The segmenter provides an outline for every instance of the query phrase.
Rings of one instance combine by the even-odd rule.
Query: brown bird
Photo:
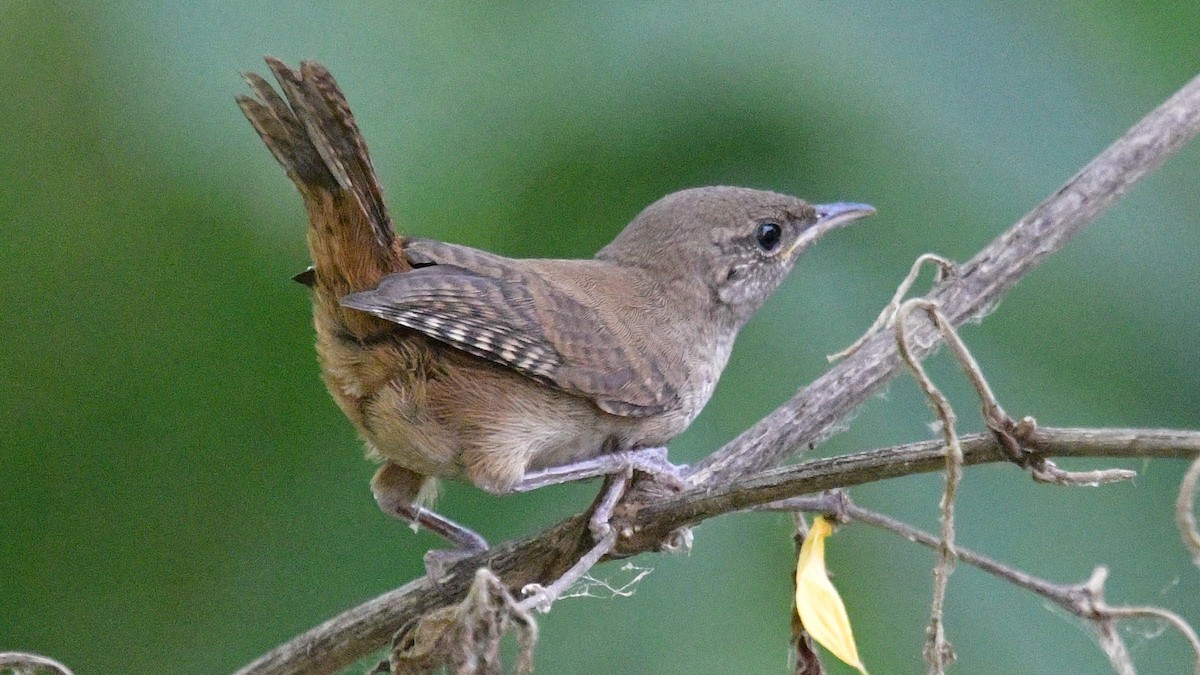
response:
[[[267,57],[284,97],[256,73],[244,75],[255,97],[238,96],[238,104],[301,193],[310,220],[307,238],[314,266],[296,279],[312,287],[317,350],[325,384],[365,442],[370,456],[382,462],[371,487],[382,510],[425,527],[470,552],[487,547],[479,535],[421,506],[438,478],[464,479],[496,495],[579,478],[637,469],[670,473],[662,447],[686,428],[710,399],[739,330],[788,275],[800,253],[826,232],[875,212],[863,204],[811,205],[796,197],[739,187],[705,187],[675,192],[650,205],[591,260],[512,259],[463,246],[396,235],[365,145],[342,92],[326,68],[310,61],[296,70]]]

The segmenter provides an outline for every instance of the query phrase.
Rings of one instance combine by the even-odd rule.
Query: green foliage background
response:
[[[430,536],[414,534],[376,511],[358,441],[320,385],[312,352],[307,293],[287,278],[307,264],[300,200],[234,105],[241,70],[260,70],[262,54],[322,60],[342,82],[370,144],[396,218],[406,231],[520,256],[589,256],[656,196],[687,186],[724,183],[775,189],[819,200],[870,201],[880,215],[824,241],[744,332],[718,392],[700,419],[670,450],[675,461],[693,461],[722,444],[824,370],[823,355],[850,343],[871,321],[915,257],[929,250],[964,260],[1056,187],[1137,119],[1200,70],[1200,3],[1109,0],[932,4],[917,2],[407,4],[385,1],[300,3],[42,2],[0,2],[0,611],[0,649],[32,649],[63,659],[80,673],[227,672],[299,631],[419,574]],[[1052,424],[1200,428],[1199,278],[1200,146],[1189,147],[1013,291],[989,320],[964,331],[1007,409]],[[542,622],[539,673],[785,673],[792,548],[785,516],[737,515],[701,525],[692,557],[641,557],[634,563],[655,568],[630,598],[565,600]],[[1129,463],[1142,474],[1134,483],[1095,490],[1038,487],[1012,467],[971,469],[961,490],[959,542],[1059,582],[1083,580],[1099,562],[1112,567],[1111,600],[1166,605],[1200,624],[1200,573],[1189,565],[1169,515],[1183,462]],[[951,581],[948,624],[964,673],[1104,673],[1107,665],[1082,623],[970,568],[960,568]],[[930,552],[857,525],[831,540],[831,564],[852,613],[866,665],[875,673],[924,673],[920,652],[930,593]],[[596,488],[585,484],[500,500],[452,485],[440,505],[496,541],[529,532],[584,507]],[[929,437],[930,415],[909,380],[899,380],[817,452],[839,453]],[[856,488],[859,502],[934,528],[941,477],[927,476]],[[1144,673],[1180,673],[1190,668],[1184,640],[1145,622],[1124,628]],[[931,363],[970,429],[976,404],[943,353]],[[629,575],[613,563],[596,571],[616,584]]]

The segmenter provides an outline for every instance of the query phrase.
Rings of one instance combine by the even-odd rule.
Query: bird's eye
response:
[[[782,229],[777,223],[771,222],[766,222],[758,225],[755,236],[758,244],[763,250],[769,252],[774,250],[779,246],[782,234]]]

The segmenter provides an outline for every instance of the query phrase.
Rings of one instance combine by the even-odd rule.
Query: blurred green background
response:
[[[263,71],[262,54],[321,60],[342,82],[367,137],[397,220],[406,231],[519,256],[589,256],[653,198],[690,185],[739,183],[824,200],[870,201],[880,215],[822,242],[743,334],[719,390],[697,423],[671,447],[673,460],[693,462],[734,436],[825,369],[822,355],[847,345],[867,326],[920,252],[966,259],[1200,69],[1200,3],[1099,0],[967,3],[937,9],[924,2],[455,4],[341,3],[6,2],[0,3],[0,499],[0,648],[43,651],[86,673],[226,672],[312,625],[421,573],[421,555],[436,540],[412,533],[375,509],[359,442],[322,387],[313,355],[308,293],[287,278],[307,264],[300,199],[234,105],[242,70]],[[1199,146],[1190,146],[1014,290],[986,323],[963,330],[1007,409],[1049,424],[1200,428]],[[655,569],[628,598],[564,600],[543,621],[537,661],[541,673],[785,673],[792,547],[785,515],[736,515],[701,525],[691,557],[642,556],[633,562]],[[971,469],[960,493],[959,542],[1058,582],[1082,581],[1100,562],[1111,567],[1110,600],[1164,605],[1200,624],[1200,573],[1190,566],[1169,516],[1183,462],[1124,463],[1141,473],[1134,483],[1094,490],[1039,487],[1011,466]],[[1036,597],[961,566],[950,583],[948,629],[965,673],[1091,673],[1108,669],[1087,627]],[[831,539],[830,562],[854,620],[864,661],[873,673],[917,673],[930,596],[932,553],[861,525]],[[592,483],[499,500],[464,486],[450,486],[440,506],[495,541],[525,534],[584,507],[597,488]],[[898,380],[817,452],[840,453],[930,437],[930,414],[909,379]],[[934,529],[941,477],[924,476],[854,489],[859,502]],[[1122,624],[1143,673],[1180,673],[1190,668],[1185,641],[1158,623]],[[976,403],[943,353],[931,371],[957,403],[964,430],[977,430]],[[632,574],[611,563],[595,572],[617,585]]]

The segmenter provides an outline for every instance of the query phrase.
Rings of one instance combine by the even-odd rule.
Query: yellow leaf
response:
[[[837,658],[866,675],[866,671],[859,658],[848,617],[843,602],[828,577],[824,560],[825,540],[832,532],[832,527],[824,517],[817,517],[801,547],[796,574],[796,606],[799,617],[809,635]]]

